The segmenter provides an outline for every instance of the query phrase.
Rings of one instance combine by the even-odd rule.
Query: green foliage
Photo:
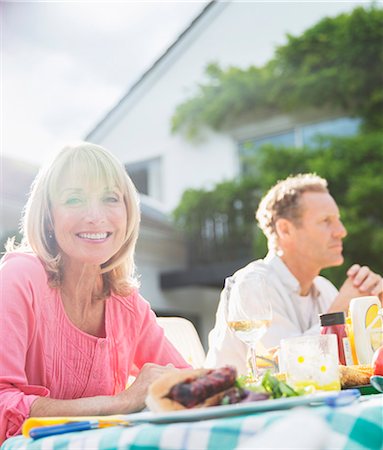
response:
[[[260,117],[264,118],[277,112],[288,112],[292,114],[296,111],[314,107],[318,109],[325,108],[362,118],[365,130],[380,129],[383,125],[383,9],[374,6],[368,8],[358,7],[348,14],[342,14],[334,18],[325,18],[298,37],[287,35],[287,44],[276,49],[275,57],[262,68],[251,67],[246,70],[231,67],[224,71],[216,64],[210,64],[206,70],[207,82],[198,86],[195,96],[187,100],[176,108],[172,121],[172,132],[182,132],[189,138],[196,137],[201,129],[208,127],[218,130],[227,129],[244,122],[251,122]]]
[[[219,129],[236,121],[239,114],[242,118],[245,113],[255,110],[258,106],[264,111],[272,112],[278,110],[275,102],[270,99],[270,79],[267,68],[261,69],[254,67],[244,70],[233,67],[224,72],[216,63],[210,63],[206,69],[207,83],[198,85],[196,96],[179,105],[172,119],[172,131],[183,130],[187,137],[194,138],[202,127],[206,125],[215,129]]]
[[[383,163],[383,132],[374,132],[351,137],[321,137],[314,148],[278,148],[268,145],[262,146],[254,158],[248,158],[245,163],[248,175],[244,178],[219,184],[211,191],[189,189],[184,195],[174,215],[176,221],[190,238],[195,259],[201,262],[228,260],[246,256],[255,258],[263,257],[266,251],[265,239],[260,231],[255,227],[254,213],[263,194],[277,181],[291,175],[303,172],[315,172],[328,180],[330,191],[338,203],[344,223],[348,231],[348,236],[345,241],[345,263],[342,267],[325,270],[325,275],[338,285],[345,279],[345,268],[356,262],[368,265],[377,272],[381,272],[383,240],[383,184],[381,178]],[[210,233],[206,232],[206,223],[210,229]]]
[[[340,208],[343,220],[348,232],[345,244],[345,266],[326,270],[325,275],[338,285],[345,279],[345,268],[356,262],[369,265],[374,271],[381,272],[383,240],[383,184],[381,178],[383,163],[383,135],[381,131],[383,124],[383,9],[373,5],[367,8],[357,7],[350,13],[331,18],[325,18],[299,36],[287,35],[287,44],[278,48],[273,59],[262,68],[253,67],[243,70],[232,67],[224,71],[216,64],[209,65],[206,71],[207,82],[198,86],[195,96],[178,106],[173,118],[173,132],[184,132],[190,139],[205,127],[221,130],[287,111],[292,117],[295,111],[303,112],[308,109],[324,110],[362,118],[363,122],[362,134],[352,137],[319,137],[314,148],[288,148],[265,145],[252,156],[243,160],[244,176],[240,179],[219,184],[212,190],[187,190],[174,214],[175,220],[187,233],[191,242],[192,259],[201,262],[228,260],[246,256],[250,258],[263,257],[266,252],[266,241],[262,233],[255,226],[254,213],[261,197],[275,182],[290,175],[305,172],[315,172],[328,180],[330,189]]]
[[[254,242],[254,237],[257,230],[254,223],[254,207],[260,199],[261,191],[250,179],[237,181],[226,181],[217,185],[213,191],[190,189],[184,192],[181,202],[174,212],[174,218],[176,222],[186,233],[191,243],[190,252],[192,261],[207,263],[213,261],[240,259],[249,256]],[[261,239],[259,246],[264,241]]]

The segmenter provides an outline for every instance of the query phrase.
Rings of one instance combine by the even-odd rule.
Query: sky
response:
[[[109,1],[10,1],[0,1],[1,29],[1,143],[0,154],[39,165],[68,142],[83,139],[144,73],[159,58],[209,2],[205,0]],[[303,18],[294,16],[293,22]]]
[[[39,165],[67,142],[83,139],[88,133],[174,41],[203,9],[209,1],[147,1],[97,2],[93,1],[51,2],[4,2],[0,0],[2,61],[1,68],[1,154]]]

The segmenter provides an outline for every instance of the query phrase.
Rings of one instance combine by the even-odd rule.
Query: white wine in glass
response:
[[[272,308],[268,296],[268,288],[266,280],[262,276],[255,274],[250,274],[237,282],[230,279],[230,284],[226,298],[226,318],[228,327],[234,332],[236,336],[250,348],[251,357],[252,379],[258,380],[258,373],[256,359],[256,345],[266,332],[272,320]]]
[[[252,345],[252,343],[257,342],[266,332],[270,324],[271,320],[241,320],[237,321],[228,321],[228,325],[231,330],[234,331],[238,338],[243,342],[249,345]]]

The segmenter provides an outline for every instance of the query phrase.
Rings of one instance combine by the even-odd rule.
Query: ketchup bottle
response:
[[[350,344],[346,331],[345,324],[345,316],[344,312],[336,312],[334,313],[320,314],[321,334],[335,334],[337,337],[338,345],[338,349],[339,363],[343,365],[352,365],[353,363]]]

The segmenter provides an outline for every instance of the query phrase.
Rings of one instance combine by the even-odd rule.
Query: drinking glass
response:
[[[297,337],[281,340],[281,364],[285,367],[287,382],[293,387],[299,389],[332,390],[339,390],[340,386],[338,356],[338,351],[337,336],[334,334],[326,335],[314,335]]]
[[[251,275],[247,275],[244,279],[234,282],[232,278],[228,278],[227,293],[225,300],[226,314],[227,325],[235,334],[239,339],[247,345],[250,351],[251,359],[251,373],[253,380],[258,380],[258,373],[256,357],[256,345],[266,332],[272,320],[272,309],[268,294],[268,286],[264,277],[260,275],[255,274]]]

